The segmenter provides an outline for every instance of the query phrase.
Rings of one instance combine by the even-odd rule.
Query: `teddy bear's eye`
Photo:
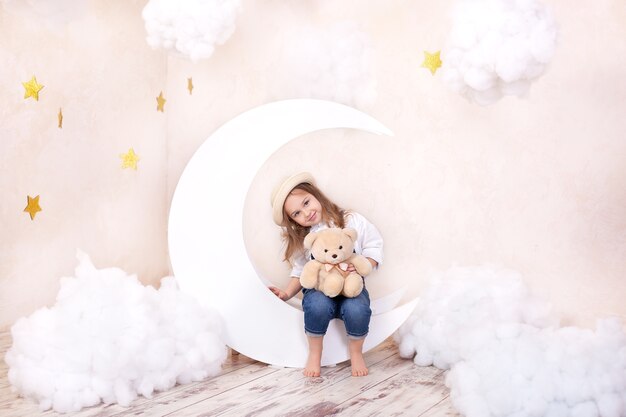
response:
[[[340,251],[343,247],[344,246],[339,246]]]
[[[327,250],[326,248],[324,251],[325,253],[329,251]]]

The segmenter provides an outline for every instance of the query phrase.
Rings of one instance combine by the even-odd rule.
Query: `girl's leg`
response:
[[[322,293],[313,289],[305,289],[302,305],[304,310],[305,332],[307,334],[309,346],[309,354],[305,368],[303,372],[305,376],[319,376],[321,368],[321,357],[323,345],[323,337],[327,330],[330,320],[335,316],[336,308],[335,301]]]
[[[308,336],[309,352],[307,362],[303,371],[303,375],[310,377],[319,377],[321,372],[321,358],[323,346],[323,336]]]
[[[351,363],[352,372],[352,376],[364,376],[368,375],[368,369],[365,363],[362,351],[363,346],[365,338],[359,339],[349,339],[349,348]]]
[[[365,287],[361,294],[354,298],[346,298],[342,303],[340,309],[341,317],[345,324],[349,340],[349,350],[351,361],[353,376],[364,376],[368,374],[368,370],[366,366],[362,351],[365,338],[368,332],[371,313],[369,295]]]

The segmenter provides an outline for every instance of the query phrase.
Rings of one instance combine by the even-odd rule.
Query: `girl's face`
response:
[[[308,227],[318,224],[322,221],[322,208],[320,203],[312,194],[300,189],[294,189],[287,197],[284,204],[285,211],[291,219],[301,226]]]

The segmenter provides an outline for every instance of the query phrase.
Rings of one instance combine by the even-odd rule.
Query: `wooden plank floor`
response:
[[[410,360],[400,358],[395,343],[390,339],[365,355],[370,372],[366,377],[356,378],[351,376],[349,361],[330,367],[323,367],[321,378],[305,378],[299,369],[272,367],[241,355],[230,355],[219,376],[186,385],[177,385],[168,391],[156,394],[150,400],[140,396],[127,408],[116,405],[103,405],[87,408],[76,413],[64,414],[78,417],[131,416],[165,416],[180,417],[203,416],[332,416],[416,416],[429,417],[460,416],[452,407],[444,383],[444,372],[432,367],[418,367]],[[40,412],[32,400],[22,398],[11,392],[7,376],[8,368],[3,358],[12,343],[9,330],[0,333],[0,417],[50,416],[62,416],[54,411]]]

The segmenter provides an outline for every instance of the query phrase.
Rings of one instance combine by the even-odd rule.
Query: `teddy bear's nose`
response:
[[[337,258],[338,255],[337,254],[333,254],[332,257],[333,258]]]

